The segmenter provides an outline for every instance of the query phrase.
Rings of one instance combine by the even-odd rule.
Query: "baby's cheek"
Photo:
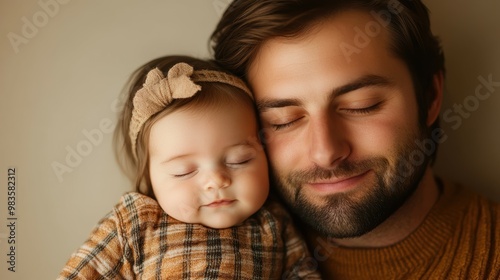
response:
[[[256,180],[253,180],[252,185],[249,185],[247,192],[247,197],[248,197],[250,201],[249,202],[257,208],[260,208],[266,199],[267,199],[269,190],[269,181],[267,177],[261,175],[260,173],[260,178]]]
[[[179,202],[175,209],[176,215],[178,217],[173,217],[185,223],[194,223],[198,222],[197,220],[198,212],[198,208],[193,206],[192,204],[188,203]]]
[[[163,194],[160,204],[163,209],[167,214],[176,219],[183,222],[190,223],[194,222],[197,217],[197,213],[199,206],[197,197],[192,194],[182,191],[178,190]]]

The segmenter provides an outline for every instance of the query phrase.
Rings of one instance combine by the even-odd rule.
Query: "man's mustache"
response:
[[[357,161],[349,161],[345,160],[336,166],[330,169],[323,168],[316,165],[309,169],[294,171],[285,176],[288,183],[293,184],[308,182],[313,182],[319,180],[324,180],[336,178],[351,177],[361,174],[369,170],[385,170],[389,164],[388,160],[381,157]]]

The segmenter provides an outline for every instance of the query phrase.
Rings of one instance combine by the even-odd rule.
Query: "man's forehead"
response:
[[[304,79],[303,73],[308,71],[312,64],[322,66],[325,73],[333,67],[342,68],[343,72],[360,64],[366,63],[381,55],[390,52],[389,31],[379,23],[378,33],[364,34],[364,28],[374,28],[375,20],[369,12],[349,10],[335,15],[311,28],[309,34],[291,38],[274,38],[265,42],[258,51],[248,70],[248,80],[257,96],[262,92],[272,90],[268,87],[279,85],[282,79],[289,81],[293,79],[300,80]]]

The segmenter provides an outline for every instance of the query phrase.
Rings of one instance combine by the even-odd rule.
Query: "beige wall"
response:
[[[442,111],[442,125],[449,137],[440,149],[436,166],[436,170],[439,174],[463,183],[500,202],[500,86],[493,87],[490,96],[482,99],[476,98],[476,88],[481,84],[479,76],[488,80],[490,74],[493,81],[500,84],[500,19],[497,14],[500,9],[500,2],[493,0],[470,1],[462,0],[431,1],[427,0],[428,6],[431,11],[431,18],[434,32],[441,37],[446,57],[447,79],[445,86],[445,98]],[[464,115],[455,112],[456,106],[463,106]],[[479,90],[479,97],[487,95],[488,91],[483,88]]]
[[[178,53],[208,57],[207,40],[219,17],[221,8],[230,0],[97,1],[59,0],[60,4],[50,5],[46,10],[38,3],[57,3],[55,0],[21,1],[0,0],[0,121],[1,137],[0,144],[0,202],[0,279],[54,279],[71,252],[83,242],[93,226],[117,201],[121,193],[132,189],[115,164],[111,146],[111,129],[116,121],[116,106],[118,94],[131,71],[141,64],[160,55]],[[464,1],[450,0],[432,1],[428,0],[436,32],[441,36],[447,56],[448,78],[444,110],[453,109],[453,105],[468,101],[478,106],[458,126],[455,112],[448,117],[456,117],[443,125],[449,138],[442,146],[436,168],[438,172],[453,180],[461,181],[500,201],[500,124],[498,111],[500,107],[500,87],[496,87],[490,97],[475,104],[473,99],[479,76],[500,81],[500,20],[497,15],[500,5],[496,0]],[[15,167],[17,178],[16,239],[17,273],[7,272],[8,235],[7,220],[7,167]],[[55,164],[65,165],[68,172],[59,175],[53,170]],[[85,154],[79,159],[69,151],[75,150]],[[36,30],[28,28],[31,23],[37,24]],[[93,135],[93,143],[88,140],[88,134]]]

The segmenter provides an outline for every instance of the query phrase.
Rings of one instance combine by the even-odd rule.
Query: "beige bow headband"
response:
[[[137,160],[136,142],[139,132],[144,124],[150,117],[166,108],[174,99],[193,97],[197,92],[201,90],[201,86],[194,82],[217,82],[227,84],[233,86],[242,90],[253,98],[250,91],[243,81],[234,76],[219,71],[207,70],[194,71],[192,66],[185,63],[176,63],[168,72],[166,78],[158,68],[151,70],[147,75],[146,80],[142,88],[138,90],[133,99],[133,107],[132,116],[129,128],[129,134],[132,146],[132,151],[135,159]]]

